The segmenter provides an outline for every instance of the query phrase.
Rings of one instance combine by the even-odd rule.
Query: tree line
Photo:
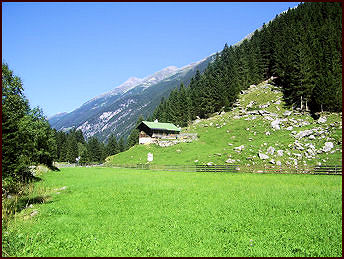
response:
[[[28,181],[32,178],[32,174],[29,168],[32,164],[45,164],[51,168],[57,149],[53,131],[45,118],[41,109],[37,108],[30,108],[29,103],[24,94],[24,89],[21,79],[13,74],[8,65],[3,63],[2,66],[2,162],[2,192],[15,191],[19,183]]]
[[[29,102],[25,96],[22,80],[10,70],[8,64],[2,63],[2,105],[1,109],[2,121],[2,193],[15,192],[19,191],[21,184],[29,182],[35,178],[29,166],[43,164],[52,169],[58,169],[53,167],[53,162],[56,161],[84,164],[91,163],[102,163],[107,156],[114,155],[127,149],[126,143],[123,138],[118,139],[112,134],[105,143],[100,142],[97,138],[91,137],[86,141],[81,130],[72,129],[69,132],[57,131],[50,126],[42,111],[39,107],[31,108]]]
[[[81,130],[72,129],[68,132],[58,131],[54,130],[57,148],[56,161],[74,163],[84,164],[93,163],[103,163],[106,157],[122,152],[126,150],[126,145],[123,138],[117,139],[115,135],[110,135],[106,143],[101,142],[95,137],[91,137],[86,141]]]
[[[260,30],[256,30],[250,38],[245,40],[239,45],[230,47],[226,44],[221,52],[216,54],[216,58],[201,75],[198,71],[187,87],[182,84],[170,93],[167,99],[162,98],[160,103],[153,113],[151,119],[157,119],[162,122],[171,122],[183,127],[198,117],[203,118],[209,117],[212,113],[220,111],[229,111],[241,90],[247,89],[249,85],[258,83],[272,76],[276,78],[274,83],[281,87],[287,105],[309,110],[313,113],[321,111],[331,111],[338,112],[342,110],[342,10],[341,3],[329,2],[325,3],[301,3],[297,8],[289,10],[277,16],[266,25],[264,24]]]

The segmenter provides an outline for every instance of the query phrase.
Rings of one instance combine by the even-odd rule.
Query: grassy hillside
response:
[[[261,166],[265,164],[287,166],[305,166],[322,164],[331,165],[341,165],[342,157],[342,113],[320,113],[320,119],[315,119],[308,113],[288,109],[285,105],[281,91],[266,81],[256,86],[252,86],[241,94],[232,111],[216,115],[208,119],[194,121],[189,127],[183,128],[182,132],[198,133],[199,139],[191,143],[182,143],[168,147],[160,147],[156,145],[137,145],[125,152],[107,158],[107,165],[120,164],[128,164],[147,163],[147,153],[151,152],[154,156],[153,164],[205,164],[211,162],[215,164],[236,164],[248,166],[256,165]],[[266,154],[269,158],[262,159],[262,154]]]
[[[336,176],[232,174],[166,172],[105,168],[64,168],[59,172],[49,172],[42,175],[42,181],[36,183],[34,191],[27,208],[18,213],[8,227],[3,226],[2,239],[2,248],[3,256],[65,256],[69,257],[76,256],[238,256],[333,256],[340,257],[342,253],[342,191],[341,177]]]

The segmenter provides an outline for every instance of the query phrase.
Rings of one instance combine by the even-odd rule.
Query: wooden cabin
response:
[[[170,123],[162,123],[155,121],[153,122],[143,121],[136,127],[138,128],[140,132],[139,137],[139,144],[148,144],[156,142],[156,140],[161,139],[176,139],[180,133],[181,129],[175,126],[174,124]]]

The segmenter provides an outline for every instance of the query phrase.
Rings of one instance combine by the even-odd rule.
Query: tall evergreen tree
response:
[[[134,128],[132,130],[129,136],[128,135],[127,146],[128,149],[133,146],[139,143],[139,129],[138,131],[137,127],[144,119],[142,115],[140,115],[136,123]]]
[[[106,156],[111,156],[116,154],[120,152],[119,147],[116,136],[112,134],[109,138],[107,144],[105,148]]]
[[[66,145],[67,147],[66,160],[71,163],[75,163],[77,158],[79,154],[78,153],[78,143],[76,138],[74,134],[69,134],[67,137]]]
[[[87,144],[87,152],[88,162],[102,162],[103,155],[102,153],[102,149],[101,145],[99,141],[96,137],[90,137]]]
[[[123,138],[122,136],[119,140],[118,144],[119,148],[119,151],[122,152],[126,150],[126,146]]]

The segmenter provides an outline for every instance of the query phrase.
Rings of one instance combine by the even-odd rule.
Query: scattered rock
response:
[[[67,189],[67,186],[63,186],[63,187],[55,189],[53,190],[56,191],[61,191]]]
[[[244,145],[240,145],[242,146],[236,147],[235,146],[234,150],[241,151],[244,149]]]
[[[209,166],[213,165],[213,162],[208,162],[207,165]]]
[[[276,161],[276,165],[281,166],[281,161]]]
[[[258,154],[259,158],[263,160],[268,159],[269,159],[269,156],[263,153],[259,152]]]
[[[304,150],[304,148],[301,143],[300,144],[297,140],[296,142],[295,140],[294,145],[296,148],[296,149],[300,150]]]
[[[30,215],[32,217],[38,214],[38,210],[33,210]]]
[[[258,114],[262,116],[267,115],[265,114],[269,114],[270,113],[265,110],[258,110]]]
[[[230,158],[225,161],[227,163],[235,163],[236,160]]]
[[[277,155],[279,156],[283,156],[284,151],[282,150],[277,150]]]
[[[280,121],[279,119],[276,119],[271,122],[271,126],[273,129],[280,130],[280,125],[279,127]]]
[[[299,139],[300,139],[307,136],[311,135],[313,132],[314,131],[310,129],[310,130],[301,131],[297,134],[296,135],[295,137]]]
[[[268,131],[264,133],[266,134],[265,135],[269,136],[270,135],[272,134]]]
[[[327,118],[325,117],[320,117],[317,122],[320,123],[325,123],[327,120]]]
[[[321,149],[325,152],[329,152],[334,146],[332,142],[326,142],[323,148]]]
[[[315,136],[314,135],[310,135],[308,138],[312,140],[316,139],[315,138]]]
[[[275,150],[275,147],[274,149],[271,145],[267,150],[267,153],[271,155],[273,155],[273,154]]]
[[[292,111],[288,111],[288,110],[283,113],[284,116],[288,116],[292,114]]]
[[[274,164],[275,164],[274,158],[273,160],[272,158],[269,162],[269,163]]]
[[[294,153],[292,154],[300,159],[302,158],[302,155],[298,153]]]
[[[307,150],[307,151],[310,156],[315,156],[315,150],[310,148],[308,149]]]
[[[194,160],[195,163],[199,162],[199,160]]]
[[[245,107],[247,108],[251,108],[255,103],[256,102],[252,101]]]
[[[269,107],[270,106],[270,102],[267,103],[263,105],[260,105],[259,108],[264,108],[262,109]]]

